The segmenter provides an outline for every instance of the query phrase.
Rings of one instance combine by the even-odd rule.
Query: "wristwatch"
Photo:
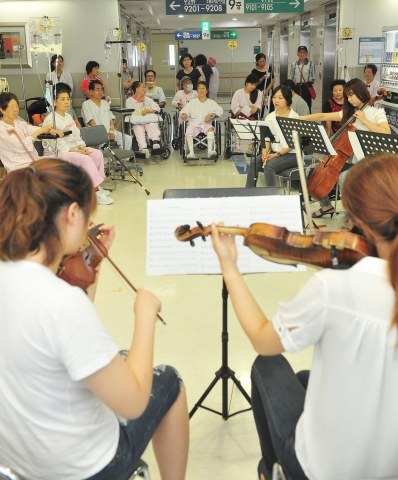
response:
[[[280,157],[282,155],[279,151],[275,153],[278,155],[276,156]]]

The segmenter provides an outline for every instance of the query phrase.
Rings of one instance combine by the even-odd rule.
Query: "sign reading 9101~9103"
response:
[[[244,13],[248,14],[253,13],[292,13],[304,11],[304,0],[166,0],[166,15],[209,14],[235,14]]]

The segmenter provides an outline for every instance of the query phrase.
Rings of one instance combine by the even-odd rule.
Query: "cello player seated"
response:
[[[318,113],[299,117],[299,119],[319,122],[326,121],[341,121],[343,125],[352,117],[354,117],[353,126],[358,130],[387,134],[391,134],[391,130],[386,115],[385,110],[381,108],[376,108],[370,105],[366,105],[370,100],[370,94],[365,84],[359,79],[353,79],[346,83],[344,90],[344,103],[343,110],[339,112],[323,113]],[[327,195],[320,202],[320,209],[312,214],[312,218],[320,218],[328,214],[332,219],[335,211]],[[340,192],[348,169],[354,164],[358,162],[357,158],[354,155],[346,161],[338,180]]]

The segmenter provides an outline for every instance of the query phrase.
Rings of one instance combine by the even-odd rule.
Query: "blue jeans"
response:
[[[139,418],[121,423],[120,428],[120,434],[118,447],[115,456],[107,466],[87,480],[116,480],[125,479],[128,472],[132,467],[140,458],[145,450],[157,428],[165,415],[181,393],[182,381],[177,372],[173,367],[163,365],[153,368],[153,382],[149,402],[145,411]]]
[[[258,155],[256,158],[251,160],[247,177],[246,187],[255,187],[257,182],[258,174],[262,171],[264,171],[266,186],[277,186],[276,178],[276,174],[286,169],[297,167],[297,159],[295,153],[288,153],[268,161],[263,168],[262,161],[262,156]]]
[[[275,462],[279,461],[284,471],[294,480],[308,480],[297,459],[295,449],[295,431],[297,423],[303,411],[306,391],[309,375],[309,371],[299,372],[296,376],[287,360],[281,355],[268,357],[258,356],[253,365],[251,374],[252,386],[252,408],[261,447],[262,455],[269,478],[265,480],[270,480],[272,467]]]

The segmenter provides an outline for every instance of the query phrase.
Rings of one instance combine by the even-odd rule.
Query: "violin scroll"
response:
[[[175,235],[178,240],[184,242],[189,241],[192,247],[195,245],[193,240],[196,238],[201,237],[203,241],[207,241],[205,237],[211,233],[211,227],[204,227],[198,220],[197,223],[198,227],[191,229],[189,225],[183,225],[178,227],[175,231]]]

